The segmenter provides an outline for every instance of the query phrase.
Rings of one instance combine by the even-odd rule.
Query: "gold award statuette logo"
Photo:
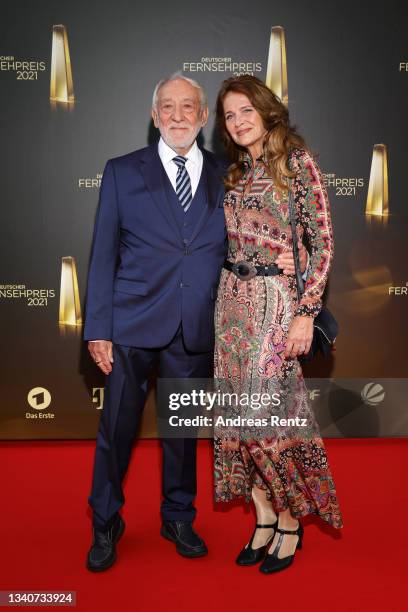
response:
[[[388,189],[388,174],[387,151],[386,145],[382,144],[374,144],[372,159],[369,183],[366,207],[366,215],[368,220],[371,221],[373,217],[386,223],[389,212]]]
[[[73,86],[72,71],[66,26],[62,25],[53,25],[52,44],[51,72],[50,89],[50,100],[53,107],[60,103],[64,105],[73,105],[75,100]]]
[[[65,330],[65,326],[77,327],[82,325],[81,309],[77,277],[76,264],[73,256],[62,257],[61,272],[60,298],[59,311],[59,322],[61,330]]]
[[[286,50],[284,29],[280,26],[274,26],[271,30],[268,58],[267,71],[265,84],[271,89],[273,93],[279,97],[283,104],[288,105],[288,84],[287,73]]]

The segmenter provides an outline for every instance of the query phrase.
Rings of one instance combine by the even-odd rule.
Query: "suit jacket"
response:
[[[164,171],[156,144],[108,161],[103,174],[93,239],[87,289],[84,340],[106,339],[122,345],[143,348],[153,348],[166,345],[173,337],[181,322],[186,346],[191,351],[212,351],[214,340],[214,307],[221,268],[226,255],[227,243],[223,203],[224,189],[221,178],[225,173],[225,164],[211,153],[202,148],[205,203],[188,241],[184,241],[167,195]]]

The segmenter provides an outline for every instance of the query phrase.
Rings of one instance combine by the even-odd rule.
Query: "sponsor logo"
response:
[[[372,406],[376,406],[382,402],[385,397],[385,391],[383,387],[378,383],[371,382],[365,385],[361,392],[361,396],[365,404]]]
[[[92,389],[92,402],[97,405],[95,406],[97,410],[99,410],[103,409],[104,395],[104,387],[97,387]]]
[[[54,413],[48,412],[43,412],[51,403],[51,395],[47,388],[41,387],[35,387],[30,390],[27,396],[27,401],[30,407],[38,411],[34,413],[30,412],[26,412],[25,417],[31,420],[35,419],[45,421],[43,420],[54,419],[55,416]]]
[[[309,395],[309,399],[312,401],[318,399],[320,396],[321,390],[317,388],[315,389],[309,389],[308,391]]]

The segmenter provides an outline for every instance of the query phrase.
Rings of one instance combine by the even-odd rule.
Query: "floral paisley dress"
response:
[[[298,237],[307,236],[310,259],[304,294],[298,303],[295,277],[282,274],[274,276],[256,276],[250,280],[242,281],[232,272],[222,269],[215,311],[216,338],[215,343],[215,380],[219,387],[238,393],[292,389],[291,402],[284,404],[285,416],[300,415],[308,419],[308,433],[303,436],[299,427],[287,435],[285,429],[262,428],[257,430],[233,426],[214,427],[215,501],[229,501],[242,496],[249,503],[253,485],[264,489],[276,512],[289,508],[295,518],[314,513],[336,528],[341,528],[343,524],[334,484],[323,443],[311,407],[298,358],[283,358],[284,344],[293,316],[318,314],[333,255],[333,238],[328,197],[319,168],[309,152],[303,149],[292,149],[288,166],[297,173],[292,185],[296,209]],[[234,262],[243,261],[262,266],[271,265],[282,251],[292,250],[292,239],[288,207],[288,196],[276,190],[261,158],[253,164],[250,155],[245,153],[246,172],[236,186],[225,195],[224,206],[229,243],[228,260]],[[259,416],[269,416],[267,407],[258,412]],[[235,410],[235,415],[242,414],[243,410],[239,405]]]

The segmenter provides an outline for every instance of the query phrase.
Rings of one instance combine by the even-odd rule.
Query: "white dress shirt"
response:
[[[187,154],[183,155],[187,160],[185,166],[189,175],[191,183],[192,196],[193,198],[198,186],[202,170],[203,162],[203,155],[195,140]],[[178,155],[172,148],[167,145],[161,137],[158,144],[158,152],[167,175],[175,191],[176,191],[176,179],[178,168],[174,161],[172,161],[174,157]]]

